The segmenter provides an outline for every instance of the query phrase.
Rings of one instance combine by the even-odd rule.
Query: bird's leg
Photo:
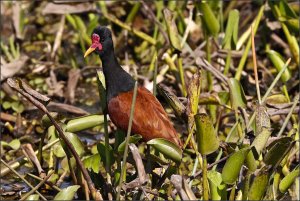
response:
[[[148,174],[150,174],[152,169],[152,162],[150,154],[150,147],[151,149],[150,145],[146,144],[146,159],[147,157],[146,172]]]

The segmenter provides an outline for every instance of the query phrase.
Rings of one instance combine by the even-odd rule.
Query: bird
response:
[[[120,65],[114,52],[114,46],[110,29],[105,26],[99,26],[93,30],[91,37],[92,43],[85,53],[84,56],[85,59],[91,52],[98,54],[102,62],[102,67],[105,79],[106,88],[107,108],[109,117],[116,127],[122,130],[127,131],[129,123],[130,113],[134,90],[134,87],[136,80],[132,78],[130,74],[125,71]],[[138,86],[132,124],[132,133],[140,134],[145,142],[158,138],[163,138],[173,143],[182,148],[182,142],[167,115],[161,104],[153,94],[143,86]]]

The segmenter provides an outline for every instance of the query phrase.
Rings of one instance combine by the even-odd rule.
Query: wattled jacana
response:
[[[111,32],[107,27],[101,26],[93,30],[92,37],[92,44],[86,52],[84,56],[85,57],[91,53],[94,52],[98,54],[102,61],[103,70],[106,82],[106,88],[108,108],[108,113],[113,123],[119,128],[126,131],[129,123],[130,111],[133,95],[135,80],[120,66],[114,53],[114,47]],[[182,143],[163,108],[157,99],[146,88],[139,86],[137,92],[134,114],[132,125],[132,132],[141,135],[145,141],[148,141],[155,138],[163,138],[172,142],[181,147],[182,147]]]

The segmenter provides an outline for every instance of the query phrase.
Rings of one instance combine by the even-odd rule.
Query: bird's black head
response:
[[[91,37],[92,41],[92,45],[90,47],[86,52],[84,56],[85,57],[90,54],[90,53],[95,52],[102,58],[105,55],[112,51],[114,51],[113,46],[112,36],[111,32],[107,27],[103,26],[98,26],[100,27],[95,28],[93,32]]]

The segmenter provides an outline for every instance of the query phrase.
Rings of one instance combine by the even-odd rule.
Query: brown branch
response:
[[[96,189],[90,177],[81,160],[74,147],[64,134],[62,129],[59,125],[51,115],[47,109],[46,106],[41,103],[28,93],[24,90],[26,89],[21,88],[23,85],[22,80],[18,80],[17,82],[11,78],[8,78],[7,82],[13,89],[17,91],[22,95],[34,105],[46,114],[52,123],[59,134],[59,136],[65,143],[70,150],[76,161],[76,162],[80,169],[84,177],[87,182],[90,192],[91,191],[92,195],[95,200],[103,200],[102,195]],[[22,84],[18,84],[21,82]]]

